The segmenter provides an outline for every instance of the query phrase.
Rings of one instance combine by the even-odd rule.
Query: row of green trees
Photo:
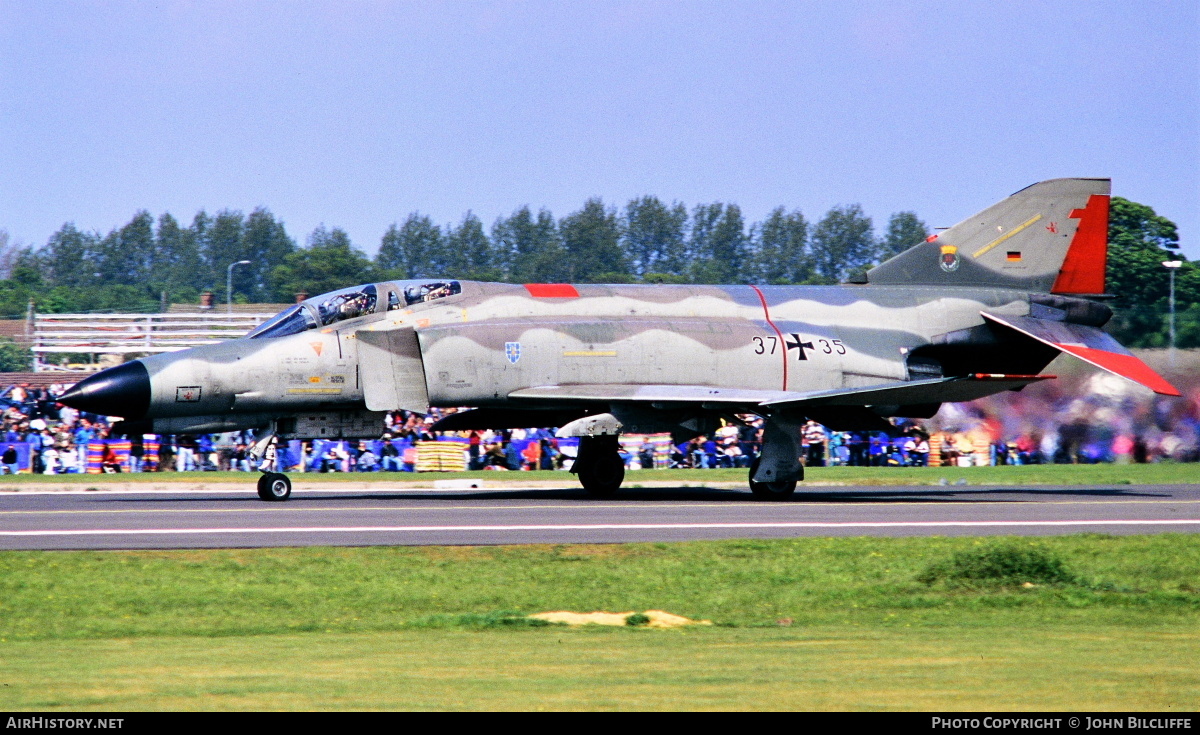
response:
[[[470,278],[519,282],[616,282],[649,281],[705,283],[835,283],[852,273],[921,241],[929,230],[911,211],[893,214],[882,237],[876,238],[872,221],[857,204],[833,208],[813,226],[800,211],[776,208],[762,221],[747,225],[738,205],[719,203],[698,205],[689,212],[682,203],[667,204],[656,197],[647,196],[630,201],[622,210],[605,206],[600,199],[589,199],[581,210],[556,221],[549,211],[523,207],[493,223],[489,239],[480,220],[469,213],[459,225],[442,229],[425,216],[414,212],[401,224],[393,225],[384,236],[375,262],[383,271],[412,279],[458,272]]]
[[[1179,236],[1175,223],[1157,214],[1151,207],[1114,196],[1111,201],[1108,239],[1107,290],[1113,297],[1111,304],[1117,314],[1106,328],[1123,344],[1135,347],[1169,347],[1169,328],[1168,323],[1171,270],[1163,266],[1164,262],[1181,261],[1181,267],[1175,270],[1176,346],[1187,348],[1200,348],[1200,263],[1186,260],[1179,251]]]
[[[224,289],[227,264],[248,259],[251,264],[235,269],[237,292],[243,301],[276,301],[272,269],[298,248],[281,223],[266,209],[257,209],[247,216],[240,212],[224,210],[213,217],[201,210],[185,228],[169,212],[155,219],[146,211],[138,211],[127,224],[106,234],[83,232],[69,222],[51,236],[44,246],[20,248],[9,256],[10,271],[7,280],[0,283],[0,313],[24,312],[23,295],[35,299],[39,311],[48,312],[125,310],[156,310],[164,291],[173,302],[195,302],[203,289]]]
[[[470,211],[458,223],[442,226],[416,211],[386,230],[374,259],[355,246],[341,228],[317,227],[300,248],[269,210],[199,212],[186,227],[168,213],[157,217],[140,210],[129,223],[104,235],[66,224],[41,247],[6,247],[0,230],[0,267],[8,270],[0,284],[0,314],[21,315],[32,298],[41,312],[156,311],[163,293],[175,303],[194,303],[206,288],[223,296],[228,264],[249,259],[232,271],[235,299],[245,302],[290,302],[297,292],[317,293],[373,280],[440,277],[519,282],[836,283],[923,240],[930,232],[913,211],[892,214],[880,236],[859,205],[836,206],[813,224],[799,211],[776,207],[763,221],[748,223],[736,203],[710,203],[692,207],[646,195],[617,208],[596,197],[560,220],[547,211],[522,207],[487,226]],[[1176,225],[1144,205],[1113,197],[1110,224],[1109,290],[1119,315],[1112,328],[1124,342],[1138,346],[1165,345],[1168,273],[1162,261],[1179,259]],[[1176,274],[1179,346],[1200,346],[1200,270],[1187,260]]]
[[[141,210],[127,224],[108,233],[84,232],[68,222],[41,247],[25,247],[10,258],[10,272],[0,295],[0,312],[18,313],[24,310],[23,292],[35,296],[40,311],[156,308],[164,291],[172,302],[193,302],[204,289],[223,292],[228,264],[247,259],[251,263],[233,270],[233,293],[242,302],[287,302],[298,292],[316,293],[370,280],[440,277],[521,282],[610,282],[655,281],[717,283],[835,283],[853,272],[922,240],[929,230],[911,211],[893,214],[881,238],[859,205],[835,207],[812,226],[801,212],[778,207],[761,222],[747,223],[737,204],[711,203],[691,208],[646,196],[631,201],[622,210],[591,198],[580,210],[557,220],[549,211],[523,207],[487,226],[470,211],[458,223],[442,226],[416,211],[388,229],[373,260],[352,243],[343,229],[318,227],[300,248],[269,210],[222,211],[213,216],[201,210],[186,227],[168,213],[156,218]]]

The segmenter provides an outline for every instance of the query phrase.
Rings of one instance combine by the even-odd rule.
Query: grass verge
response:
[[[0,553],[0,709],[610,708],[977,709],[1196,709],[1200,704],[1200,535],[1124,536],[1081,535],[1046,538],[837,538],[605,545]],[[526,624],[523,614],[562,609],[581,611],[660,609],[717,623],[715,627],[662,632],[635,626],[600,631]]]
[[[148,638],[8,643],[0,660],[0,708],[8,710],[319,710],[323,709],[584,710],[720,710],[1129,711],[1190,712],[1200,704],[1200,683],[1195,667],[1200,641],[1196,628],[1132,631],[1124,626],[1055,627],[1033,631],[1017,626],[981,629],[958,627],[876,629],[841,626],[780,629],[711,628],[661,632],[642,628],[399,631],[369,634],[293,634],[244,638]]]
[[[507,616],[554,610],[664,610],[733,626],[759,626],[790,618],[797,625],[943,625],[970,618],[975,625],[1064,622],[1080,616],[1097,623],[1145,625],[1200,620],[1200,534],[1138,536],[1081,535],[1044,538],[818,538],[603,545],[544,545],[481,547],[292,548],[98,552],[0,552],[0,637],[3,641],[187,635],[235,636],[301,632],[359,632],[455,626],[460,616]],[[1002,566],[990,572],[981,555]]]

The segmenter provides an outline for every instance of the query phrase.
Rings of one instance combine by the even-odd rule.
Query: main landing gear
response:
[[[281,502],[289,499],[292,491],[292,485],[290,480],[285,474],[276,472],[266,472],[260,476],[257,485],[258,496],[264,501]]]
[[[759,467],[760,459],[756,457],[749,470],[749,487],[756,499],[768,501],[775,500],[786,500],[793,495],[797,486],[797,481],[803,478],[802,467],[800,476],[794,479],[765,482],[757,482],[753,479]]]
[[[762,450],[760,456],[754,460],[749,472],[749,487],[757,500],[773,501],[788,500],[794,493],[798,481],[803,479],[804,467],[800,461],[802,417],[780,414],[775,414],[767,417],[764,423]]]
[[[611,497],[620,487],[624,479],[625,469],[624,462],[619,453],[618,438],[615,434],[581,438],[576,460],[570,471],[577,475],[584,489],[594,497]]]

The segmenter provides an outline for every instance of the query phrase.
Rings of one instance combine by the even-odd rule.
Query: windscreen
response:
[[[286,336],[321,326],[374,313],[378,301],[376,285],[371,284],[343,289],[318,296],[286,309],[260,326],[249,334],[248,338],[265,338]]]
[[[249,334],[248,338],[263,338],[280,337],[298,333],[316,327],[317,323],[310,312],[304,306],[296,305],[286,309],[260,325]]]
[[[461,293],[461,284],[457,281],[436,281],[414,282],[396,282],[395,287],[400,289],[400,296],[389,290],[386,306],[381,305],[377,286],[373,284],[356,286],[320,295],[288,308],[265,322],[249,334],[248,338],[265,338],[286,336],[307,330],[374,313],[382,308],[388,310],[414,306]]]

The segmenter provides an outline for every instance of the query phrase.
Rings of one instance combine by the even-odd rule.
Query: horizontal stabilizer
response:
[[[1107,371],[1133,381],[1163,395],[1180,396],[1180,392],[1151,368],[1131,353],[1108,334],[1095,327],[1028,317],[1002,316],[981,312],[986,319],[1002,325]]]

